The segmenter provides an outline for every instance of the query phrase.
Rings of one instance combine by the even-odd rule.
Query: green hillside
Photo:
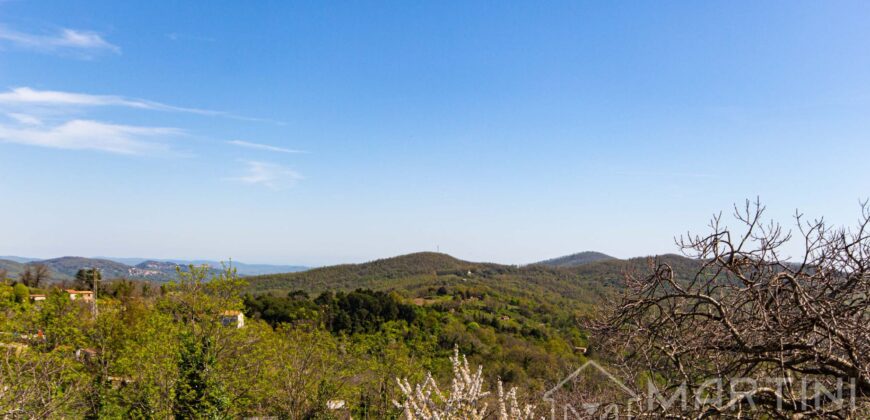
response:
[[[19,277],[21,273],[24,269],[24,264],[12,260],[0,259],[0,270],[5,271],[7,278],[11,279],[15,279]]]
[[[598,252],[588,251],[578,253],[541,261],[534,264],[556,267],[572,267],[599,261],[614,260],[617,258]]]
[[[358,288],[382,288],[391,284],[396,284],[396,281],[416,277],[434,277],[448,275],[457,275],[481,269],[502,267],[497,265],[466,262],[444,254],[429,252],[423,252],[377,260],[361,264],[346,264],[313,269],[301,272],[274,274],[250,277],[249,281],[254,292],[270,291],[303,290],[310,292],[319,292],[325,290],[348,290]]]
[[[342,335],[349,331],[358,337],[384,334],[383,326],[404,320],[403,337],[407,351],[419,358],[444,358],[456,346],[476,362],[496,367],[495,375],[512,384],[521,384],[529,389],[542,390],[584,361],[583,349],[590,345],[582,326],[583,320],[594,313],[605,300],[617,298],[624,286],[624,274],[634,271],[640,273],[648,272],[650,259],[645,257],[626,260],[609,259],[571,267],[551,267],[542,265],[514,266],[463,261],[445,254],[427,252],[406,255],[359,264],[348,264],[310,270],[305,272],[249,277],[245,304],[248,316],[274,324],[313,322]],[[697,261],[674,255],[654,257],[672,266],[679,277],[688,278],[698,266]],[[413,316],[402,316],[408,306],[416,308]],[[390,305],[396,307],[386,315],[377,315]],[[383,302],[386,296],[395,299],[395,303]],[[436,366],[428,366],[435,371],[444,374]]]
[[[14,340],[18,331],[45,330],[48,343],[39,345],[34,355],[57,355],[57,360],[73,363],[70,368],[92,379],[107,375],[131,381],[125,386],[103,386],[94,379],[82,383],[81,400],[100,394],[102,412],[136,413],[139,401],[120,398],[130,394],[152,402],[160,413],[171,413],[173,400],[160,395],[164,378],[172,378],[176,390],[202,387],[200,364],[208,365],[217,386],[210,388],[218,395],[234,395],[232,409],[236,417],[266,412],[261,407],[276,407],[276,401],[296,400],[307,418],[316,418],[330,399],[346,400],[357,418],[396,418],[399,413],[391,401],[399,397],[395,377],[408,377],[421,382],[426,371],[445,384],[454,374],[448,358],[456,350],[468,356],[471,366],[486,365],[486,381],[520,387],[532,395],[539,395],[584,363],[595,345],[582,324],[606,299],[615,298],[623,288],[623,273],[649,269],[648,258],[598,261],[574,267],[516,266],[470,262],[439,253],[418,253],[359,264],[348,264],[300,272],[240,279],[229,273],[216,275],[206,267],[182,273],[180,283],[153,287],[152,283],[118,280],[101,283],[100,322],[95,322],[89,307],[79,306],[54,286],[28,292],[50,295],[44,303],[29,302],[27,288],[2,286],[5,331],[14,332],[4,338]],[[109,348],[107,368],[68,355],[74,348]],[[668,254],[657,259],[670,264],[681,278],[689,275],[698,262]],[[224,329],[223,315],[228,308],[245,314],[245,327]],[[294,383],[281,382],[299,370],[305,373]],[[62,258],[62,262],[74,265],[84,262]],[[301,387],[307,391],[297,396],[291,392]],[[317,365],[303,366],[306,360],[315,360]],[[210,358],[198,359],[207,350]],[[202,360],[191,366],[187,360]]]
[[[627,260],[607,259],[571,267],[554,267],[542,265],[514,266],[463,261],[445,254],[424,252],[383,259],[361,264],[347,264],[314,269],[301,272],[248,277],[250,293],[269,293],[281,295],[294,290],[301,290],[311,294],[327,291],[348,291],[360,288],[396,292],[408,298],[422,298],[433,288],[455,286],[488,288],[510,296],[530,298],[542,304],[566,304],[571,308],[592,306],[621,290],[623,277],[626,272],[648,270],[650,257],[631,258]],[[698,266],[696,261],[676,255],[670,254],[652,258],[672,265],[678,276],[686,277],[694,274]]]
[[[6,270],[6,275],[9,280],[16,282],[29,264],[43,264],[47,266],[49,270],[49,275],[48,282],[54,282],[67,281],[74,278],[75,272],[70,270],[71,267],[66,259],[55,259],[62,260],[59,264],[48,264],[43,261],[37,261],[30,263],[24,263],[10,260],[0,259],[0,270]],[[76,272],[79,269],[75,268]]]
[[[43,260],[38,262],[49,267],[53,274],[58,274],[62,276],[74,277],[78,270],[84,268],[95,268],[100,270],[104,278],[123,278],[128,276],[129,272],[129,268],[127,265],[104,259],[100,259],[77,257],[71,257],[63,257]],[[55,275],[51,279],[56,280]]]

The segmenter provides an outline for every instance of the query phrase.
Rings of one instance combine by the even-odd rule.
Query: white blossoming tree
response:
[[[481,420],[485,418],[492,418],[492,413],[487,411],[489,406],[487,398],[491,393],[483,390],[484,381],[482,373],[482,367],[478,366],[476,372],[472,371],[465,356],[455,349],[454,354],[450,359],[453,365],[454,376],[450,393],[446,395],[441,392],[434,378],[428,373],[423,383],[412,386],[406,379],[397,378],[397,382],[406,400],[402,403],[392,401],[396,406],[403,409],[405,418],[409,420],[452,420],[457,419]],[[517,400],[517,391],[514,387],[505,393],[500,379],[497,386],[497,400],[498,410],[496,414],[499,420],[534,420],[534,405],[525,405],[521,408]]]

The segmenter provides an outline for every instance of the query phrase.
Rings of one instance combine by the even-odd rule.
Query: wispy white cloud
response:
[[[44,90],[36,90],[29,87],[17,87],[5,92],[0,93],[0,105],[15,105],[62,106],[74,106],[87,107],[112,106],[161,111],[184,112],[205,115],[224,115],[224,112],[174,106],[156,102],[113,95],[99,95],[69,92]]]
[[[281,153],[305,153],[304,151],[284,148],[263,144],[250,142],[239,140],[233,140],[225,142],[228,144],[248,148]]]
[[[252,185],[260,185],[275,190],[285,189],[291,187],[304,177],[297,172],[282,165],[272,163],[256,161],[243,161],[246,165],[246,174],[240,177],[230,178],[232,180]]]
[[[22,48],[45,52],[71,52],[87,58],[91,57],[96,53],[105,52],[120,53],[121,48],[107,41],[97,32],[69,29],[65,28],[56,33],[48,35],[31,34],[19,31],[0,25],[0,42]]]
[[[122,107],[158,111],[187,113],[208,116],[215,116],[241,120],[252,121],[275,122],[270,120],[236,115],[227,112],[170,105],[158,102],[115,95],[104,95],[46,90],[38,90],[27,87],[16,87],[4,92],[0,93],[0,106],[31,106],[54,107]]]
[[[42,120],[35,116],[27,114],[21,113],[16,113],[12,112],[5,115],[20,124],[29,125],[42,125]]]
[[[135,126],[112,124],[88,120],[71,120],[55,126],[32,125],[28,126],[12,126],[0,124],[0,142],[12,143],[61,149],[84,150],[95,150],[126,155],[147,154],[168,150],[167,146],[161,142],[152,139],[181,135],[184,131],[174,128]]]
[[[13,143],[65,149],[80,149],[97,150],[120,154],[141,154],[169,150],[171,137],[183,133],[181,129],[161,127],[128,125],[113,122],[99,121],[84,117],[94,107],[117,107],[148,111],[161,111],[244,119],[248,119],[219,111],[182,107],[147,100],[116,95],[106,95],[35,89],[28,87],[18,87],[0,92],[0,143]],[[293,154],[293,150],[250,142],[234,141],[236,146]],[[274,167],[263,166],[262,171],[270,170],[277,176],[283,173]],[[256,177],[253,171],[251,177],[246,177],[246,182],[255,183]],[[258,181],[265,185],[271,181]],[[289,178],[285,172],[282,178]],[[270,183],[277,186],[277,180]]]

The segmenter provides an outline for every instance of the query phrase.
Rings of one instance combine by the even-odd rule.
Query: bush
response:
[[[21,283],[17,283],[13,288],[13,292],[16,303],[25,303],[29,302],[30,293],[28,287]]]

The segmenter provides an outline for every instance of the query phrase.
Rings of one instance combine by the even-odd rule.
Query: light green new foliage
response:
[[[178,347],[175,338],[177,334],[176,329],[169,316],[158,312],[138,301],[128,301],[123,306],[115,302],[103,302],[100,315],[88,333],[89,341],[97,352],[94,363],[87,363],[86,367],[93,379],[87,402],[90,414],[95,417],[151,418],[156,417],[168,417],[171,413],[171,402],[176,379]]]
[[[396,377],[410,377],[416,379],[422,379],[425,370],[423,361],[412,355],[411,343],[402,342],[408,331],[406,323],[393,321],[384,325],[380,334],[372,335],[358,335],[352,338],[351,350],[358,364],[359,373],[358,379],[364,382],[363,386],[359,387],[354,398],[356,414],[361,417],[396,415],[400,414],[391,401],[399,397],[399,390],[394,382]]]
[[[169,315],[156,311],[151,308],[142,308],[131,313],[131,318],[137,317],[137,321],[132,326],[136,331],[124,344],[117,362],[120,373],[130,380],[125,390],[120,393],[124,406],[129,407],[127,414],[132,418],[168,418],[171,414],[175,387],[178,380],[179,344],[177,340],[178,328]]]
[[[45,339],[45,346],[50,349],[61,348],[71,352],[87,346],[87,340],[82,330],[91,322],[90,309],[79,302],[72,301],[64,291],[56,290],[50,294],[39,306],[39,310],[30,311],[30,315],[36,320],[33,326],[33,332],[40,330],[44,331]]]
[[[3,343],[25,346],[20,354],[11,354],[0,379],[17,397],[0,396],[5,413],[27,413],[22,417],[106,418],[241,418],[245,417],[314,418],[396,418],[403,413],[391,402],[402,398],[396,376],[419,382],[429,370],[441,381],[452,373],[448,358],[455,345],[468,352],[475,362],[491,366],[491,375],[524,386],[560,376],[562,368],[572,367],[574,341],[560,334],[577,330],[569,311],[555,312],[528,299],[454,276],[410,290],[396,289],[388,292],[360,290],[314,297],[302,293],[239,298],[245,282],[230,269],[213,276],[214,270],[195,266],[178,272],[178,281],[161,286],[159,296],[133,284],[102,283],[97,316],[88,302],[71,300],[61,289],[47,289],[48,300],[32,304],[11,286],[0,286],[0,303]],[[225,311],[245,311],[245,327],[220,322]],[[547,357],[548,352],[558,353],[558,358]]]
[[[68,352],[58,349],[44,352],[28,348],[15,349],[5,348],[0,351],[0,356],[4,361],[0,366],[0,405],[0,415],[11,418],[77,418],[83,416],[81,396],[88,378]]]
[[[0,285],[0,310],[14,310],[17,306],[16,301],[16,297],[12,286]]]
[[[326,413],[326,402],[331,399],[348,397],[339,393],[342,380],[350,376],[349,361],[335,338],[326,332],[303,328],[281,327],[276,330],[261,322],[256,322],[250,327],[246,327],[249,338],[259,338],[256,348],[263,353],[246,361],[248,374],[241,373],[232,384],[233,393],[238,394],[239,387],[252,386],[246,409],[250,415],[275,416],[282,418],[309,418],[321,416]],[[252,384],[250,379],[256,379]]]
[[[245,282],[237,277],[235,270],[229,268],[208,280],[209,270],[207,266],[198,267],[191,265],[189,271],[177,270],[179,281],[166,286],[164,295],[158,306],[172,316],[179,328],[180,357],[178,365],[179,379],[175,387],[173,414],[177,417],[190,418],[223,418],[229,416],[232,402],[226,383],[222,381],[217,371],[218,362],[232,348],[226,345],[233,331],[221,325],[221,315],[224,311],[243,309],[239,293]]]
[[[21,304],[28,303],[30,295],[28,287],[23,284],[17,283],[13,288],[15,302]]]
[[[237,276],[235,269],[228,268],[217,275],[209,278],[210,267],[190,265],[188,271],[177,269],[178,281],[169,283],[163,286],[164,293],[159,302],[161,308],[172,314],[177,321],[197,329],[196,334],[211,334],[218,326],[206,321],[217,320],[222,312],[229,310],[242,310],[242,302],[240,295],[241,290],[246,286],[246,282]]]

